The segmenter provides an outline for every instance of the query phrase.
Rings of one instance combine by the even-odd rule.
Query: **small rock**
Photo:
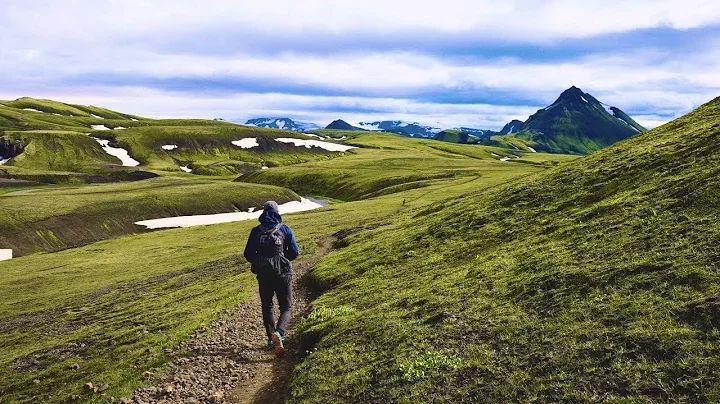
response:
[[[85,389],[88,390],[93,390],[94,388],[93,384],[91,382],[87,382],[84,386]]]
[[[77,370],[81,367],[80,366],[78,363],[75,363],[70,366],[71,371],[72,370]]]
[[[36,385],[41,383],[42,382],[38,379],[34,379],[33,381],[34,385],[35,383]]]
[[[154,373],[149,371],[145,371],[144,373],[143,371],[142,377],[146,379],[151,378],[154,374]]]
[[[77,400],[81,397],[78,395],[72,395],[71,398],[71,400]]]
[[[120,400],[119,400],[121,404],[132,404],[133,402],[133,400],[129,398],[120,398]]]
[[[173,385],[166,385],[164,389],[163,388],[163,393],[166,395],[170,395],[172,394],[174,390],[172,386]]]
[[[105,383],[103,384],[99,384],[101,385],[97,386],[97,390],[98,392],[102,392],[108,389],[109,387],[109,385]]]
[[[224,396],[224,393],[221,391],[215,391],[210,397],[210,401],[214,403],[217,403],[221,402]]]

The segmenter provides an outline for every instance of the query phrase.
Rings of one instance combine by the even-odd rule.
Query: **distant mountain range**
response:
[[[441,128],[422,125],[416,122],[413,123],[395,120],[385,120],[387,121],[364,122],[360,122],[358,126],[364,129],[369,130],[390,132],[411,137],[418,137],[431,138],[441,131]]]
[[[254,118],[256,119],[251,119],[245,122],[244,124],[259,127],[290,130],[293,131],[303,131],[317,129],[321,127],[313,123],[295,121],[289,118]]]
[[[561,93],[557,100],[529,117],[527,121],[513,120],[507,124],[499,131],[463,127],[443,130],[440,128],[396,120],[365,122],[354,125],[340,119],[333,121],[325,129],[352,131],[378,131],[395,133],[403,136],[429,138],[446,142],[491,145],[531,151],[540,151],[554,153],[585,154],[604,148],[616,142],[647,130],[618,108],[602,103],[591,95],[574,86]],[[262,127],[300,131],[319,129],[318,125],[311,123],[297,122],[287,118],[258,118],[249,120],[245,124]]]

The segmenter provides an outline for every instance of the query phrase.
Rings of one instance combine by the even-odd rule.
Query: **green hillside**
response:
[[[393,216],[384,226],[347,237],[344,248],[328,256],[312,274],[325,291],[312,305],[317,309],[300,327],[307,349],[318,348],[300,364],[293,379],[292,402],[634,402],[717,402],[720,398],[720,307],[720,254],[719,187],[720,98],[672,122],[587,157],[513,183],[454,198],[408,214]]]
[[[145,231],[142,227],[133,224],[137,221],[161,217],[246,211],[250,207],[260,207],[266,199],[274,199],[280,203],[301,199],[295,192],[280,187],[186,178],[169,178],[165,177],[136,182],[86,186],[54,187],[0,193],[0,205],[4,213],[0,219],[0,247],[13,249],[15,257],[38,251],[55,251],[76,247],[122,235]]]
[[[331,158],[343,155],[316,147],[308,148],[275,141],[276,138],[290,138],[313,139],[295,132],[248,127],[221,121],[191,119],[150,119],[121,113],[98,107],[67,104],[55,101],[27,98],[0,103],[0,144],[19,141],[24,151],[21,155],[10,154],[5,156],[5,150],[0,147],[0,157],[12,157],[3,167],[15,178],[28,178],[28,171],[43,171],[47,175],[40,177],[36,175],[32,179],[53,182],[64,182],[68,172],[122,177],[116,171],[129,171],[120,166],[120,160],[104,152],[97,142],[87,136],[108,140],[111,146],[126,149],[130,156],[141,163],[135,170],[151,171],[157,173],[182,172],[181,167],[187,167],[196,175],[235,175],[269,167]],[[245,138],[257,138],[259,146],[245,149],[231,143]],[[82,180],[88,176],[74,175],[73,179]],[[162,146],[175,148],[167,150]]]
[[[480,177],[489,184],[498,184],[516,176],[525,175],[547,168],[542,161],[530,161],[527,154],[520,153],[516,156],[507,150],[487,146],[455,145],[436,142],[432,140],[411,138],[386,133],[321,131],[325,135],[346,136],[345,143],[360,147],[342,158],[298,164],[258,171],[239,177],[239,181],[278,185],[292,189],[304,195],[318,195],[346,201],[362,199],[410,189],[426,187],[438,181],[458,177]],[[563,160],[566,155],[546,160]],[[508,157],[509,161],[500,161],[504,157]]]

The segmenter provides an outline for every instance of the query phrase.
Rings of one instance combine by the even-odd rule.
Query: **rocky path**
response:
[[[289,381],[294,365],[304,357],[305,353],[294,338],[295,323],[307,313],[310,298],[308,288],[304,286],[304,275],[314,267],[317,261],[332,250],[334,238],[320,239],[318,253],[308,257],[301,257],[294,267],[293,323],[286,337],[287,354],[281,359],[276,358],[272,350],[265,347],[265,335],[258,292],[256,288],[249,301],[229,312],[228,316],[211,324],[208,328],[191,336],[179,349],[186,353],[175,361],[175,366],[168,376],[154,382],[151,386],[136,390],[132,398],[120,401],[127,403],[284,403],[287,397]],[[153,380],[155,376],[147,371],[144,377]]]

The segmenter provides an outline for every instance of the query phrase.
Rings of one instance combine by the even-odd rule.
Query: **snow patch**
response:
[[[136,122],[139,120],[132,118],[129,119],[132,121]]]
[[[116,130],[127,129],[126,127],[119,126],[112,129]]]
[[[606,110],[606,112],[613,116],[615,116],[614,111],[611,109],[612,107],[608,105],[601,102],[601,106]]]
[[[510,125],[512,126],[509,128],[508,134],[512,134],[514,129],[514,125]]]
[[[149,229],[153,229],[179,227],[187,227],[231,222],[255,219],[259,218],[263,210],[254,212],[237,212],[207,215],[182,216],[166,218],[147,220],[135,222],[135,224],[145,226]],[[280,214],[286,214],[311,210],[327,206],[327,201],[303,198],[299,201],[293,201],[279,205],[279,210]]]
[[[529,146],[527,146],[530,151],[534,153],[537,153],[537,151],[533,148]]]
[[[64,116],[62,114],[54,113],[52,113],[52,115],[60,116]]]
[[[90,115],[94,118],[101,119],[105,119],[105,118],[91,113]]]
[[[194,171],[187,166],[180,166],[180,169],[187,173],[192,173],[190,172]]]
[[[232,144],[240,147],[244,149],[248,149],[259,146],[259,144],[257,140],[257,138],[244,138],[239,140],[230,142],[232,143]]]
[[[7,260],[9,260],[13,258],[13,253],[12,255],[13,250],[11,249],[0,249],[0,261]]]
[[[587,103],[589,104],[589,101],[586,99],[585,98],[582,94],[581,96],[581,99]]]
[[[618,116],[616,116],[614,117],[620,120],[629,126],[630,126],[630,128],[639,133],[640,131],[632,125],[629,122]]]
[[[275,122],[276,126],[280,129],[283,129],[285,126],[285,122],[281,120],[276,120]]]
[[[140,162],[132,158],[127,150],[120,148],[113,147],[109,145],[109,140],[102,139],[91,137],[95,140],[100,144],[105,152],[110,155],[116,157],[121,160],[122,166],[133,167],[140,165]]]
[[[269,167],[267,166],[262,166],[261,169],[264,170],[269,169]]]
[[[298,147],[307,147],[305,148],[318,147],[330,151],[336,151],[341,152],[346,151],[350,149],[357,148],[352,146],[341,145],[333,143],[321,141],[300,139],[290,138],[276,138],[275,140],[279,142],[286,143],[292,143]]]
[[[163,144],[162,149],[167,150],[173,150],[178,148],[178,146],[176,145],[164,145]]]
[[[2,165],[8,162],[11,158],[0,158],[0,165]]]
[[[104,125],[90,125],[90,127],[94,130],[110,130],[110,128],[109,128]]]
[[[503,157],[499,159],[501,160],[499,161],[509,161],[510,159],[510,157]]]
[[[43,113],[45,111],[36,110],[38,109],[28,108],[24,108],[23,110],[27,111]]]

